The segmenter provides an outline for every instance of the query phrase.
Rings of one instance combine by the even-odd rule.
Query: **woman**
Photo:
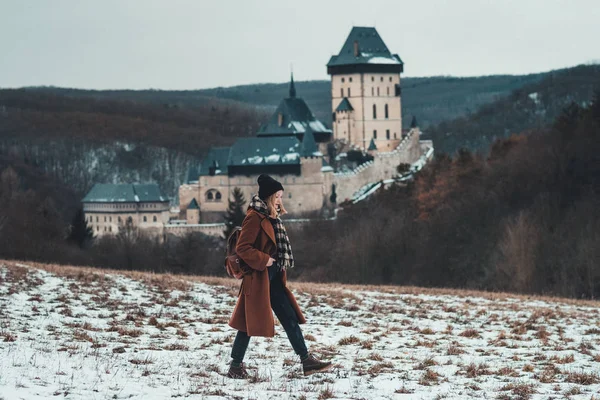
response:
[[[251,336],[274,337],[274,322],[272,308],[284,329],[294,350],[300,357],[305,375],[325,371],[333,365],[329,362],[322,362],[309,353],[299,325],[306,321],[293,295],[286,285],[287,281],[286,269],[295,267],[290,243],[285,229],[279,216],[286,213],[282,203],[283,185],[264,173],[258,177],[259,193],[252,198],[237,241],[236,254],[252,268],[252,273],[243,278],[239,296],[229,325],[238,330],[233,346],[231,355],[232,359],[227,376],[231,378],[244,379],[248,374],[242,363]]]

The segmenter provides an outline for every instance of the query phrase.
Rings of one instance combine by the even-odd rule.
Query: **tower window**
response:
[[[373,104],[373,119],[377,119],[377,115],[376,106],[377,105]]]
[[[349,82],[352,82],[352,77],[349,77]]]
[[[392,78],[391,75],[389,78],[389,82],[392,82]]]
[[[388,139],[389,141],[390,137],[390,130],[388,130],[390,129],[386,130],[386,139]]]
[[[343,76],[341,79],[342,84],[343,83],[345,82],[345,78]]]
[[[373,83],[374,81],[374,77],[372,75],[371,79]]]
[[[153,216],[153,222],[157,222],[157,217],[155,216]]]
[[[351,88],[348,88],[348,97],[351,97]]]
[[[383,77],[384,76],[380,77],[380,81],[383,82]]]
[[[344,91],[342,87],[341,90],[341,97],[344,97]]]
[[[377,130],[374,130],[373,133],[373,139],[377,139]]]
[[[385,104],[384,110],[385,118],[386,119],[390,118],[389,117],[388,108],[388,104]]]
[[[147,222],[147,218],[145,215],[143,218],[144,223],[145,222]]]
[[[377,96],[380,96],[380,89],[381,88],[377,87]]]
[[[387,89],[387,94],[389,97],[390,92],[390,88],[389,87],[385,88]]]
[[[371,95],[374,96],[374,87],[370,88],[372,89],[371,92],[372,92]]]

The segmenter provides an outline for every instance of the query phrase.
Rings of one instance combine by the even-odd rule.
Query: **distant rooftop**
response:
[[[270,136],[297,136],[301,139],[305,132],[314,132],[318,141],[329,141],[332,133],[331,129],[327,128],[321,121],[317,120],[308,106],[302,98],[296,97],[296,91],[294,81],[292,76],[290,82],[289,97],[282,100],[268,122],[262,126],[257,132],[257,136],[261,137]]]
[[[353,27],[338,55],[332,56],[327,65],[329,74],[351,72],[358,70],[376,72],[403,72],[403,62],[399,56],[391,53],[374,27]]]
[[[162,194],[157,184],[95,184],[82,201],[83,203],[104,202],[108,203],[121,202],[168,202],[170,199]]]

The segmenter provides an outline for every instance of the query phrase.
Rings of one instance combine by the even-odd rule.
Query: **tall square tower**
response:
[[[366,150],[373,141],[378,151],[390,151],[396,148],[402,138],[401,90],[400,74],[403,70],[403,62],[397,54],[392,55],[374,27],[353,27],[339,54],[332,56],[327,65],[328,74],[331,75],[331,85],[333,128],[333,139],[344,139],[349,143]]]

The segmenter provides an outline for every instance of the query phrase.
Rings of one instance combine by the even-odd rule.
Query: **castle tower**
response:
[[[343,139],[350,144],[366,150],[372,140],[379,151],[390,151],[396,148],[402,138],[402,128],[400,74],[403,70],[403,62],[397,54],[392,55],[374,27],[353,27],[339,54],[332,56],[327,65],[328,74],[331,75],[333,131],[333,139]]]

